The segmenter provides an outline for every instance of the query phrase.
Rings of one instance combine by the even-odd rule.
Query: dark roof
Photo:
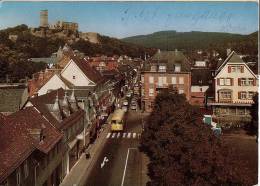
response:
[[[209,85],[213,83],[213,79],[211,70],[210,69],[200,68],[201,69],[197,68],[196,69],[192,69],[191,72],[191,85]]]
[[[63,119],[61,122],[57,120],[57,118],[53,116],[47,105],[50,105],[54,104],[57,94],[59,99],[59,100],[63,100],[65,93],[65,91],[61,88],[59,89],[43,95],[34,97],[29,99],[29,100],[39,111],[42,115],[46,117],[47,120],[57,128],[59,129],[64,128],[63,124],[67,122],[67,118],[63,118]],[[67,117],[71,119],[72,118],[77,117],[77,114],[81,115],[81,114],[85,112],[81,109],[79,109],[69,116]],[[61,115],[64,116],[63,110],[61,108]],[[69,94],[68,97],[70,96]]]
[[[52,64],[57,64],[58,62],[58,61],[57,57],[49,57],[47,58],[30,58],[29,60],[36,63],[43,62],[41,63]]]
[[[78,57],[74,56],[72,57],[71,58],[81,70],[90,80],[97,84],[101,82],[102,80],[103,82],[103,78],[99,71],[98,71],[90,66],[87,61],[86,61],[83,59],[79,59]]]
[[[5,87],[0,87],[0,112],[14,112],[19,110],[23,105],[27,99],[28,93],[27,87],[23,86],[9,86]]]
[[[176,64],[180,64],[181,66],[181,71],[188,72],[190,71],[190,64],[188,60],[182,52],[177,50],[175,51],[158,51],[151,59],[152,62],[166,63],[167,64],[167,68],[171,69],[172,67],[173,69]]]
[[[228,62],[231,63],[244,63],[244,62],[235,51],[232,51],[225,60],[226,61],[219,61],[217,67],[218,68],[223,64]]]

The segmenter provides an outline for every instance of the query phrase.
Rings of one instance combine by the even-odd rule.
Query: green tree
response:
[[[202,117],[198,109],[198,108],[192,106],[186,101],[184,96],[166,91],[158,95],[155,101],[154,109],[146,123],[144,132],[141,139],[141,149],[147,154],[150,159],[149,170],[149,175],[151,180],[147,185],[161,185],[165,186],[178,185],[247,185],[253,182],[242,173],[248,169],[239,169],[239,167],[246,167],[235,153],[224,145],[220,138],[217,138],[209,127],[202,122]]]

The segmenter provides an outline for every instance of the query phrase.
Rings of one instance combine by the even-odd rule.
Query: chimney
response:
[[[227,50],[226,48],[227,56],[231,53],[231,49],[229,47]]]

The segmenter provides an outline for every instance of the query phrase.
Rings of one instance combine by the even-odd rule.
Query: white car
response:
[[[123,103],[124,106],[128,106],[128,101],[126,100],[124,100]]]
[[[131,97],[131,93],[130,92],[126,94],[126,97],[130,98]]]

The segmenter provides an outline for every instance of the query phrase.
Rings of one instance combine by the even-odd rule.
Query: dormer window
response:
[[[156,66],[154,65],[151,66],[151,71],[154,72],[156,72]]]
[[[180,72],[181,70],[181,65],[179,64],[175,64],[175,72]]]
[[[159,68],[159,72],[166,72],[166,66],[164,65],[160,65]]]

